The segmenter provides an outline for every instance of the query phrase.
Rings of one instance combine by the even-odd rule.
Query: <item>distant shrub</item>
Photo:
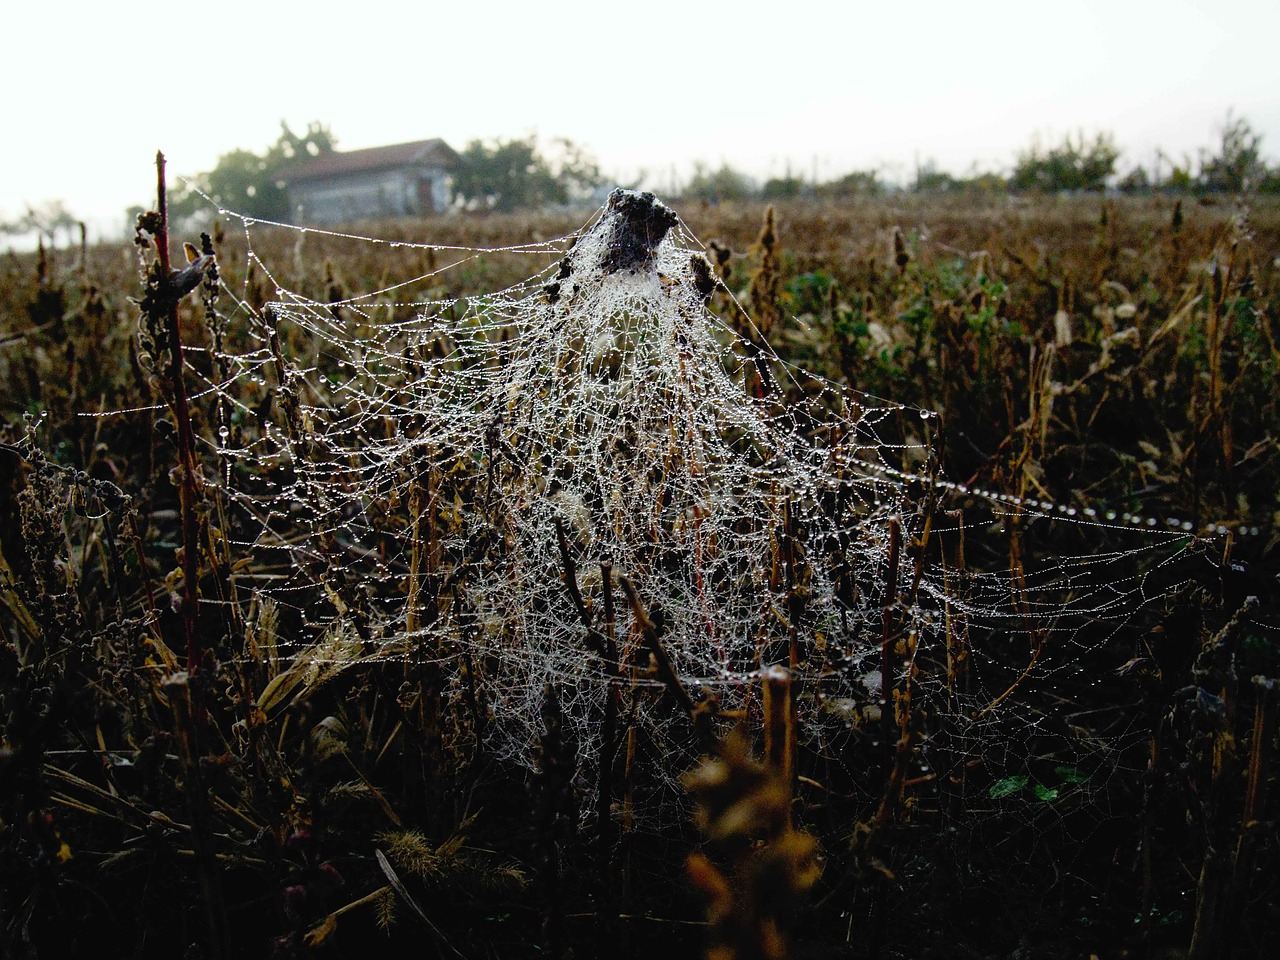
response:
[[[1072,191],[1102,191],[1115,171],[1115,166],[1120,154],[1111,133],[1100,132],[1091,140],[1087,140],[1082,130],[1073,136],[1069,134],[1057,145],[1045,150],[1037,140],[1025,151],[1019,154],[1009,184],[1013,190]]]

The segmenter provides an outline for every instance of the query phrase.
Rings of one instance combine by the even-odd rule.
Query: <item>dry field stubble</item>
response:
[[[1155,199],[1011,198],[887,198],[844,206],[790,203],[762,237],[763,207],[681,208],[724,282],[710,306],[746,338],[764,336],[783,359],[870,394],[934,411],[939,418],[901,426],[904,451],[931,444],[942,477],[995,494],[1117,516],[1116,526],[1187,524],[1193,534],[1131,613],[1065,655],[1030,624],[1051,622],[1028,588],[1021,649],[997,632],[948,633],[937,689],[957,693],[972,668],[998,696],[1021,700],[1033,725],[1001,736],[958,734],[906,672],[882,687],[884,744],[863,728],[820,751],[787,755],[785,715],[756,717],[764,763],[731,738],[689,783],[698,815],[673,802],[669,822],[636,826],[630,802],[644,780],[644,744],[628,738],[625,707],[612,715],[617,762],[589,783],[578,775],[554,691],[548,692],[534,775],[485,755],[483,696],[454,717],[435,710],[433,669],[398,658],[333,671],[293,658],[299,621],[234,586],[257,562],[236,553],[236,520],[217,493],[219,401],[197,384],[221,379],[216,341],[232,355],[277,291],[232,229],[211,238],[224,293],[179,302],[190,410],[179,413],[162,302],[139,338],[139,251],[117,246],[6,257],[0,271],[0,554],[0,952],[15,956],[171,954],[194,943],[207,956],[439,952],[496,957],[568,950],[618,956],[673,944],[693,956],[709,941],[721,956],[782,956],[789,947],[853,956],[1004,956],[1021,946],[1043,956],[1177,948],[1195,957],[1260,955],[1277,926],[1274,760],[1277,663],[1275,529],[1280,468],[1275,289],[1280,278],[1280,210]],[[935,568],[959,601],[969,572],[1003,571],[1015,586],[1077,558],[1112,555],[1148,562],[1133,532],[1004,509],[993,523],[992,500],[905,481],[918,521],[888,562]],[[556,258],[481,255],[440,273],[450,253],[254,227],[251,243],[284,286],[323,304],[433,273],[435,278],[387,300],[445,299],[509,287]],[[475,248],[556,240],[580,226],[581,216],[455,218],[368,227],[373,237]],[[263,383],[234,383],[234,398],[259,415],[236,430],[287,429],[287,401],[267,372]],[[328,374],[321,344],[282,327],[277,354],[318,375]],[[914,647],[885,614],[884,657],[914,658]],[[619,589],[615,602],[643,628],[649,611]],[[683,894],[686,868],[708,911]],[[678,681],[660,707],[680,711]],[[202,604],[188,617],[193,572]],[[1051,683],[1036,671],[1059,655]]]

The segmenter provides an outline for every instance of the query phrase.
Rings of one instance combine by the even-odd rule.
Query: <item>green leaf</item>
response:
[[[1037,782],[1032,790],[1039,801],[1048,802],[1057,798],[1059,794],[1059,790],[1054,787],[1050,787]]]
[[[1062,782],[1066,783],[1079,784],[1088,782],[1089,778],[1087,774],[1075,767],[1059,765],[1054,768],[1054,772]]]
[[[996,781],[989,789],[989,796],[993,799],[1000,799],[1017,793],[1026,788],[1030,781],[1029,777],[1025,775],[1015,775]]]

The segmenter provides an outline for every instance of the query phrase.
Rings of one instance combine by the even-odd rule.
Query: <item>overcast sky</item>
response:
[[[211,3],[45,2],[8,3],[0,59],[5,134],[0,149],[0,220],[18,216],[26,204],[58,199],[100,229],[121,230],[126,206],[150,201],[153,152],[163,147],[174,173],[206,170],[229,148],[262,149],[276,138],[282,118],[300,131],[312,119],[329,124],[343,150],[438,136],[460,149],[474,137],[566,136],[592,149],[607,174],[626,180],[643,168],[658,191],[697,160],[730,163],[758,177],[793,172],[830,178],[857,168],[880,167],[890,179],[906,179],[917,157],[959,174],[974,167],[1005,168],[1037,132],[1050,141],[1076,129],[1112,131],[1123,151],[1121,167],[1151,163],[1157,146],[1176,156],[1210,145],[1229,109],[1251,121],[1271,159],[1280,155],[1280,1],[1266,0],[918,0],[903,3],[656,0],[636,2],[361,2],[340,4],[229,0]]]

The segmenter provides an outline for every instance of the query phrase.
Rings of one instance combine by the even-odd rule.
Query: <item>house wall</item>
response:
[[[421,166],[334,176],[295,183],[289,186],[290,201],[296,221],[314,224],[332,224],[369,219],[423,215],[447,209],[450,199],[450,179],[447,171],[439,167]]]
[[[428,168],[432,186],[433,212],[441,212],[449,209],[453,202],[452,189],[452,178],[444,168]]]

